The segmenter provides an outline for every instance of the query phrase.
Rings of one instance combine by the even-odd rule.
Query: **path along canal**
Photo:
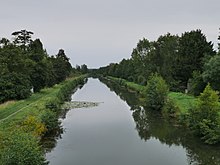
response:
[[[92,107],[71,109],[67,113],[65,118],[60,120],[65,131],[57,141],[56,146],[49,152],[46,155],[47,160],[50,161],[50,165],[147,165],[187,165],[189,164],[220,165],[220,148],[203,145],[196,139],[185,129],[163,118],[160,114],[146,110],[138,105],[138,101],[134,93],[129,93],[125,90],[119,89],[119,87],[111,84],[105,84],[98,80],[90,78],[84,86],[72,95],[72,100],[77,101],[100,102],[98,106]]]

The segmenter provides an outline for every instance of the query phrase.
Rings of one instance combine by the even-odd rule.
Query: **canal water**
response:
[[[220,164],[220,148],[207,146],[201,143],[196,139],[185,129],[171,121],[163,119],[161,115],[157,113],[149,111],[139,105],[138,100],[135,93],[131,93],[124,90],[113,84],[108,83],[104,83],[97,79],[90,78],[86,84],[80,89],[75,92],[72,96],[72,101],[79,101],[98,102],[99,106],[92,107],[72,109],[68,111],[65,117],[61,120],[64,131],[56,142],[56,146],[49,152],[46,155],[47,160],[50,161],[50,165],[188,165],[190,164],[195,165],[199,164],[210,165]]]

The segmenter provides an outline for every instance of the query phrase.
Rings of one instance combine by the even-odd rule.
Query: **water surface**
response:
[[[147,165],[177,165],[200,164],[219,164],[219,148],[215,147],[208,147],[196,142],[194,138],[187,133],[184,129],[173,124],[164,119],[157,113],[153,113],[140,107],[134,93],[128,93],[124,90],[110,84],[105,85],[97,79],[89,79],[82,89],[78,90],[72,97],[72,101],[81,101],[102,102],[96,107],[73,109],[66,114],[66,118],[62,119],[62,124],[65,131],[57,142],[56,147],[50,152],[46,154],[47,161],[48,159],[51,165]]]

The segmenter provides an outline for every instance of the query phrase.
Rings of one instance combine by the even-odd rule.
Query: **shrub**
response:
[[[167,98],[168,92],[168,87],[166,83],[162,77],[157,74],[155,74],[151,76],[147,83],[146,90],[146,104],[148,108],[155,110],[162,110],[162,108],[164,105]]]
[[[55,112],[54,112],[50,110],[45,110],[41,117],[41,119],[45,126],[46,126],[47,132],[48,133],[52,131],[58,127],[60,123],[59,124],[58,118]]]
[[[199,99],[197,105],[189,111],[189,125],[192,130],[198,135],[199,135],[204,142],[208,144],[214,144],[220,142],[220,125],[219,120],[220,122],[219,115],[219,107],[218,103],[219,99],[218,93],[211,89],[210,85],[209,83],[199,97]]]
[[[180,109],[179,108],[176,104],[172,99],[168,98],[165,103],[165,105],[164,105],[162,110],[164,114],[170,116],[171,117],[175,117],[180,113]]]
[[[22,126],[22,130],[24,130],[26,132],[32,133],[33,135],[37,137],[41,137],[46,131],[46,128],[44,124],[38,120],[37,119],[37,118],[33,116],[29,116],[23,121]]]
[[[190,89],[191,88],[189,92],[195,96],[197,96],[203,91],[206,86],[207,82],[206,84],[203,80],[202,74],[200,72],[196,71],[193,72],[193,77],[191,81],[191,85]]]

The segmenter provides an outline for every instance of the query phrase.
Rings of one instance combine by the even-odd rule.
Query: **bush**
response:
[[[162,110],[163,107],[167,98],[168,94],[168,87],[166,83],[162,77],[157,74],[155,74],[151,76],[147,83],[146,90],[146,104],[148,108],[155,110]]]
[[[219,102],[218,104],[219,98],[218,93],[211,89],[210,85],[209,83],[199,97],[199,99],[197,105],[189,111],[189,125],[192,130],[199,136],[200,136],[203,141],[208,144],[214,144],[220,142],[220,131],[219,106]]]
[[[172,99],[168,98],[166,101],[164,106],[162,110],[164,112],[162,113],[171,117],[175,117],[180,113],[180,109],[179,108],[176,104]]]
[[[47,133],[48,133],[52,131],[58,127],[60,123],[59,124],[58,118],[55,112],[54,112],[50,110],[44,110],[46,111],[42,114],[41,119],[43,124],[44,122],[45,127],[46,125]]]
[[[60,109],[61,105],[61,103],[58,97],[51,99],[47,101],[45,105],[46,109],[49,109],[57,113],[60,112],[58,110]]]
[[[45,135],[46,130],[46,126],[34,116],[29,116],[23,121],[22,126],[23,127],[21,127],[24,132],[28,132],[33,134],[33,135],[37,137],[41,137],[44,133]]]
[[[203,91],[206,86],[207,82],[206,84],[203,80],[203,78],[201,73],[197,71],[194,71],[193,73],[193,77],[191,81],[191,85],[190,90],[189,92],[195,96],[197,96]]]

